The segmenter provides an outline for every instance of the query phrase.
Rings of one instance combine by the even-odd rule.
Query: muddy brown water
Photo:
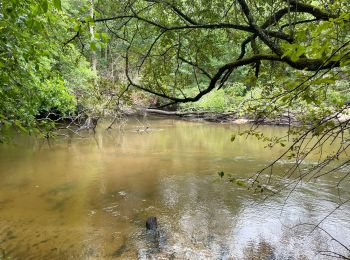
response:
[[[339,196],[334,186],[337,177],[327,177],[314,182],[304,183],[297,188],[286,201],[287,190],[263,202],[260,196],[242,187],[219,178],[216,172],[223,171],[242,178],[247,177],[265,165],[283,151],[283,147],[269,149],[262,143],[252,138],[238,138],[232,143],[230,139],[232,134],[247,127],[240,125],[224,125],[201,122],[190,122],[161,118],[129,119],[122,132],[117,129],[105,130],[107,122],[100,125],[95,136],[83,133],[86,137],[57,138],[49,144],[45,141],[31,137],[15,137],[13,144],[0,145],[0,259],[211,259],[329,259],[318,254],[321,250],[343,250],[326,233],[318,229],[313,232],[305,227],[290,228],[300,223],[317,223],[338,205]],[[350,241],[350,208],[345,204],[322,223],[321,227],[347,246]],[[159,234],[146,233],[145,221],[150,215],[158,218]],[[261,129],[267,135],[282,135],[287,129],[269,126]],[[345,189],[349,190],[350,185],[346,183]],[[308,161],[313,164],[313,157]]]

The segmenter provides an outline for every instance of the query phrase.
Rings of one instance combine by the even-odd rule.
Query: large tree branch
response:
[[[315,19],[322,20],[328,20],[331,18],[336,18],[337,16],[338,15],[334,15],[327,12],[323,12],[322,10],[311,5],[299,3],[300,2],[293,0],[289,0],[291,7],[286,7],[279,10],[270,16],[260,27],[264,29],[268,28],[270,26],[276,25],[288,12],[303,13],[309,14],[313,16],[314,16]]]
[[[220,78],[224,73],[226,71],[232,69],[249,64],[253,63],[260,60],[282,60],[278,56],[274,55],[256,55],[249,58],[244,59],[235,61],[236,62],[229,63],[225,65],[218,69],[217,73],[213,76],[212,76],[209,84],[207,88],[199,92],[196,96],[192,97],[182,98],[173,97],[162,93],[157,92],[149,88],[142,86],[138,84],[133,81],[128,73],[128,68],[126,71],[127,77],[131,85],[137,88],[152,94],[168,99],[176,103],[182,103],[193,102],[197,101],[202,97],[207,94],[216,87],[216,85]],[[128,57],[125,65],[128,66]]]
[[[336,18],[339,16],[329,12],[325,12],[318,8],[312,5],[301,3],[300,1],[296,0],[288,0],[288,1],[292,8],[291,7],[291,11],[297,12],[301,12],[308,13],[312,15],[316,18],[322,20],[328,20],[331,18]]]
[[[159,28],[165,31],[171,31],[191,29],[231,29],[243,31],[251,33],[255,32],[254,28],[250,26],[237,24],[227,23],[198,24],[183,25],[175,26],[166,26],[140,16],[135,13],[131,15],[123,15],[104,18],[95,19],[94,21],[95,23],[111,21],[119,20],[127,18],[136,19],[144,22]],[[269,36],[292,42],[293,38],[284,33],[279,31],[275,31],[263,30],[265,34],[269,35]]]
[[[257,25],[255,20],[251,13],[249,8],[245,0],[238,0],[238,1],[245,16],[248,20],[249,24],[253,29],[254,27],[255,32],[266,45],[276,54],[280,56],[284,55],[282,50],[278,44],[272,41],[264,31],[262,28]]]
[[[331,18],[336,18],[337,16],[324,11],[311,5],[299,3],[298,1],[292,0],[294,1],[289,1],[290,7],[283,8],[279,10],[273,14],[268,18],[266,20],[260,27],[261,29],[266,30],[268,27],[276,25],[284,16],[290,12],[299,13],[305,13],[314,16],[314,19],[310,19],[297,22],[293,23],[293,25],[304,23],[313,22],[321,20],[328,20]],[[239,58],[243,58],[246,52],[246,46],[254,39],[259,35],[255,34],[250,36],[242,42],[241,47],[241,53]],[[281,26],[281,29],[286,28],[289,24]]]
[[[198,94],[193,97],[178,98],[162,91],[158,91],[146,86],[142,86],[132,80],[127,69],[126,74],[130,85],[158,96],[166,98],[174,102],[192,102],[196,101],[216,87],[218,81],[224,82],[229,77],[231,72],[238,67],[250,64],[257,64],[256,69],[258,74],[260,62],[266,60],[281,62],[299,70],[315,71],[339,66],[339,61],[330,61],[326,63],[322,60],[314,59],[300,58],[296,61],[292,61],[289,57],[283,57],[283,52],[275,39],[282,39],[290,42],[294,39],[281,31],[276,31],[268,30],[269,27],[276,24],[289,12],[295,12],[311,14],[317,19],[324,20],[334,17],[332,14],[323,12],[322,10],[306,4],[302,4],[294,0],[289,0],[290,6],[279,10],[272,15],[259,27],[245,0],[237,0],[241,7],[243,14],[248,20],[248,25],[219,22],[207,24],[197,22],[195,18],[190,17],[178,8],[173,2],[156,0],[143,0],[145,1],[163,5],[176,15],[181,20],[179,25],[179,20],[173,25],[167,24],[140,14],[131,8],[129,12],[124,15],[95,19],[94,22],[122,21],[126,19],[129,21],[135,19],[136,21],[151,25],[158,29],[159,34],[154,40],[142,61],[141,66],[146,58],[151,55],[151,51],[159,39],[168,31],[174,31],[200,29],[206,29],[210,30],[219,29],[232,29],[252,33],[252,35],[243,42],[242,47],[241,54],[237,60],[220,67],[216,73],[212,76],[202,68],[183,57],[178,55],[177,59],[190,65],[198,68],[209,80],[209,84],[207,88],[203,90],[199,90]],[[245,46],[250,42],[254,41],[258,36],[275,54],[259,54],[255,47],[254,55],[248,58],[244,58],[245,50]],[[127,68],[129,63],[127,59]],[[128,43],[132,45],[132,41]]]
[[[280,27],[282,30],[287,27],[291,25],[293,26],[301,24],[309,23],[319,21],[319,19],[315,18],[314,19],[310,19],[302,20],[294,22],[290,23],[292,24],[287,23],[289,24],[285,24]]]
[[[144,1],[155,3],[163,4],[170,7],[177,15],[185,21],[189,23],[190,24],[194,25],[198,25],[199,23],[195,21],[190,17],[183,12],[173,4],[166,1],[156,0],[146,0]]]
[[[218,69],[214,76],[210,77],[211,79],[207,88],[201,91],[194,97],[179,98],[155,91],[150,88],[145,87],[138,84],[133,81],[128,73],[128,69],[126,71],[127,77],[131,85],[137,88],[152,94],[171,100],[171,104],[178,103],[182,103],[193,102],[197,101],[202,97],[207,94],[215,88],[218,82],[223,75],[228,71],[232,71],[237,68],[243,66],[263,61],[274,61],[286,63],[292,67],[297,69],[304,70],[313,71],[325,69],[339,66],[339,61],[331,61],[326,64],[321,60],[317,60],[302,58],[295,62],[293,62],[286,58],[282,58],[277,55],[273,54],[268,55],[264,54],[258,54],[248,58],[237,60],[231,63],[227,63]],[[128,57],[127,59],[126,66],[128,67]]]

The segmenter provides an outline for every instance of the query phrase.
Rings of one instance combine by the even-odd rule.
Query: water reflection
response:
[[[285,202],[287,193],[282,193],[261,204],[260,196],[254,195],[245,188],[219,179],[215,172],[226,171],[237,177],[247,177],[280,153],[282,148],[266,150],[262,144],[253,139],[237,139],[234,143],[230,142],[230,136],[244,126],[234,126],[160,119],[147,121],[148,131],[138,131],[140,122],[131,120],[122,132],[115,130],[106,131],[102,124],[95,137],[54,140],[50,147],[33,138],[17,137],[15,146],[0,146],[0,255],[23,259],[108,259],[112,258],[133,259],[283,259],[307,259],[322,258],[316,252],[327,248],[340,249],[323,231],[317,230],[311,233],[307,228],[289,229],[302,221],[317,223],[335,207],[338,196],[334,186],[336,180],[332,177],[324,178],[315,183],[302,184]],[[350,241],[350,207],[345,206],[323,222],[322,226],[340,241]],[[144,222],[150,216],[157,216],[160,228],[157,234],[146,233]],[[265,127],[264,133],[270,136],[283,133],[284,129],[275,127]],[[284,164],[280,164],[278,169],[283,170]]]

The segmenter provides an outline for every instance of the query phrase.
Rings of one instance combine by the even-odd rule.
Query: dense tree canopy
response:
[[[290,78],[301,79],[308,75],[305,71],[313,71],[330,70],[347,65],[349,58],[348,54],[349,4],[342,0],[329,3],[321,1],[313,1],[312,5],[297,1],[164,1],[129,1],[112,7],[105,1],[100,1],[101,13],[94,22],[104,23],[111,34],[122,40],[126,47],[125,51],[127,84],[168,99],[173,102],[191,102],[196,101],[215,88],[247,78],[255,82],[260,75],[263,84],[274,75],[280,76],[284,91],[296,93],[303,88],[297,80],[285,86],[282,76]],[[189,85],[197,85],[198,91],[194,96],[186,95],[185,90]],[[232,74],[234,70],[250,64],[255,67],[253,72],[248,69]],[[312,99],[312,95],[307,95],[304,90],[304,99]],[[303,71],[298,74],[294,70]]]
[[[0,1],[0,79],[1,83],[0,92],[0,131],[5,131],[10,126],[14,125],[25,131],[44,130],[50,128],[51,123],[46,120],[37,120],[38,116],[46,112],[57,112],[63,115],[68,114],[75,110],[76,100],[74,93],[89,86],[89,82],[93,76],[88,63],[81,55],[73,45],[64,46],[65,36],[72,23],[68,15],[62,11],[61,1],[23,1],[11,0],[9,1]],[[0,139],[4,136],[0,132]]]

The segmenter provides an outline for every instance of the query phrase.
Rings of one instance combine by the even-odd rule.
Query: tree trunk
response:
[[[91,57],[92,69],[96,74],[97,70],[97,64],[96,51],[94,50],[92,50]],[[93,20],[94,18],[94,0],[90,0],[90,15]],[[95,40],[94,33],[94,25],[90,24],[89,27],[89,31],[91,35],[91,41],[93,42]]]

